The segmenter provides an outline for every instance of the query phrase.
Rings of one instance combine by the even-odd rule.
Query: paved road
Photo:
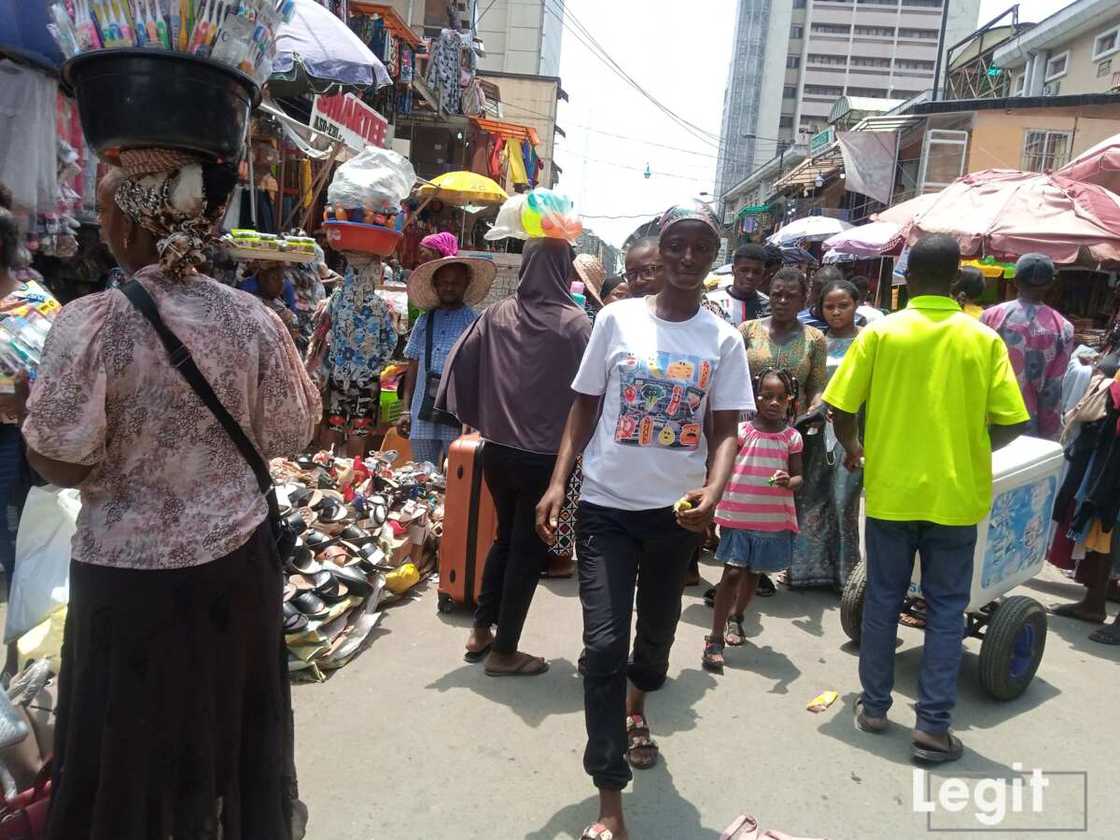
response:
[[[463,613],[437,616],[434,587],[386,613],[370,648],[325,684],[294,687],[302,795],[311,809],[310,840],[376,840],[434,838],[502,840],[573,838],[595,817],[594,792],[582,771],[583,724],[581,683],[575,669],[581,623],[574,580],[549,582],[539,590],[524,636],[524,648],[551,659],[551,673],[535,679],[493,679],[460,658],[469,618]],[[699,655],[710,612],[699,598],[703,588],[690,588],[672,658],[669,683],[649,704],[650,717],[665,758],[654,770],[640,772],[626,799],[634,840],[712,840],[740,812],[754,813],[765,827],[834,840],[895,840],[927,837],[927,815],[914,813],[914,777],[908,749],[921,640],[920,631],[901,630],[893,731],[883,736],[864,735],[853,728],[850,707],[856,685],[856,654],[840,630],[837,598],[829,593],[780,593],[747,619],[751,646],[730,653],[726,674],[717,678],[699,669]],[[1007,816],[1003,833],[928,834],[934,837],[1114,838],[1120,825],[1120,796],[1116,796],[1120,651],[1090,643],[1086,624],[1051,617],[1047,650],[1038,675],[1024,696],[1008,704],[987,699],[976,684],[978,641],[968,640],[956,726],[969,751],[958,771],[1004,779],[1014,767],[1087,772],[1088,832],[1034,833],[1033,828],[1080,825],[1086,800],[1081,776],[1050,776],[1041,815]],[[1050,571],[1020,591],[1047,604],[1076,598],[1081,589]],[[805,711],[806,703],[824,688],[840,691],[843,699],[819,716]],[[962,816],[939,811],[932,816],[934,827],[961,826]],[[1024,788],[1024,806],[1031,808],[1031,789]],[[966,826],[977,827],[970,804]]]

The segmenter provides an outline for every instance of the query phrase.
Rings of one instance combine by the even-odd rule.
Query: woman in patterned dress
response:
[[[291,838],[295,775],[292,756],[291,710],[281,613],[283,575],[267,512],[253,472],[226,432],[175,368],[152,326],[118,288],[77,299],[58,313],[46,343],[24,424],[29,460],[38,473],[58,486],[80,488],[83,502],[73,543],[68,609],[61,663],[49,840]],[[122,152],[124,171],[113,170],[98,188],[102,234],[117,260],[153,300],[163,322],[183,343],[223,404],[265,459],[297,452],[310,441],[321,409],[318,393],[305,373],[290,335],[277,316],[251,297],[196,272],[236,177],[236,169],[195,161],[181,152]]]

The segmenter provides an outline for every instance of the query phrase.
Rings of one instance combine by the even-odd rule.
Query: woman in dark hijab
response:
[[[492,676],[542,674],[549,668],[545,660],[518,651],[520,636],[539,577],[547,561],[548,548],[534,530],[534,510],[549,484],[564,425],[575,395],[567,384],[573,380],[592,329],[586,313],[572,300],[569,290],[573,261],[570,245],[561,240],[539,239],[525,245],[518,289],[514,296],[489,308],[461,338],[448,359],[437,403],[484,437],[483,471],[498,514],[498,537],[488,556],[473,628],[467,643],[467,661],[479,661],[488,652],[485,671]]]

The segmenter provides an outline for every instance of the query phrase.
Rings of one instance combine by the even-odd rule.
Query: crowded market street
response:
[[[579,757],[583,726],[576,643],[567,628],[578,621],[575,580],[548,581],[538,590],[526,634],[554,667],[543,679],[527,684],[488,679],[479,668],[463,663],[456,644],[469,623],[464,613],[436,616],[432,585],[417,595],[420,601],[386,611],[374,649],[325,685],[295,687],[301,793],[312,811],[308,837],[361,839],[443,836],[466,840],[569,840],[594,816],[594,801],[583,794]],[[913,779],[904,723],[887,739],[868,739],[855,730],[846,707],[855,691],[855,652],[840,629],[836,599],[828,593],[782,593],[766,602],[747,628],[752,647],[718,680],[699,668],[695,655],[710,614],[696,586],[688,590],[670,670],[672,684],[655,729],[668,757],[662,765],[637,779],[632,792],[632,829],[637,837],[712,840],[744,809],[792,834],[852,840],[891,840],[926,837],[926,815],[914,813]],[[1056,790],[1046,806],[1047,824],[1072,830],[1036,835],[1067,840],[1107,836],[1120,817],[1120,802],[1108,795],[1115,752],[1113,697],[1120,655],[1088,643],[1080,621],[1053,619],[1044,664],[1028,695],[1007,704],[991,700],[976,685],[977,645],[966,641],[958,720],[971,749],[956,775],[1006,776],[1012,765],[1088,773],[1089,831],[1079,830],[1085,815],[1082,785]],[[921,638],[917,631],[902,629],[898,658],[898,713],[904,720],[914,699]],[[1047,602],[1069,600],[1077,589],[1058,574],[1047,573],[1020,591]],[[804,710],[808,700],[826,687],[840,691],[845,702],[817,716]],[[942,814],[933,824],[971,828],[950,836],[973,840],[989,836],[976,821],[947,822]],[[1099,723],[1100,737],[1062,736],[1091,731]],[[998,836],[1029,838],[1035,834],[1010,832]]]
[[[910,840],[938,836],[1116,840],[1120,576],[1120,2],[1102,0],[438,0],[0,0],[0,813],[0,840]]]

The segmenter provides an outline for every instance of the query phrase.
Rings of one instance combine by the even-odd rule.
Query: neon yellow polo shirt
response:
[[[992,493],[991,446],[987,426],[1022,423],[1030,419],[1003,341],[995,332],[964,313],[951,297],[917,296],[906,309],[870,324],[859,333],[824,392],[823,401],[843,411],[855,413],[866,403],[865,456],[866,513],[870,517],[898,521],[927,521],[948,525],[972,525],[982,520],[990,508]]]

